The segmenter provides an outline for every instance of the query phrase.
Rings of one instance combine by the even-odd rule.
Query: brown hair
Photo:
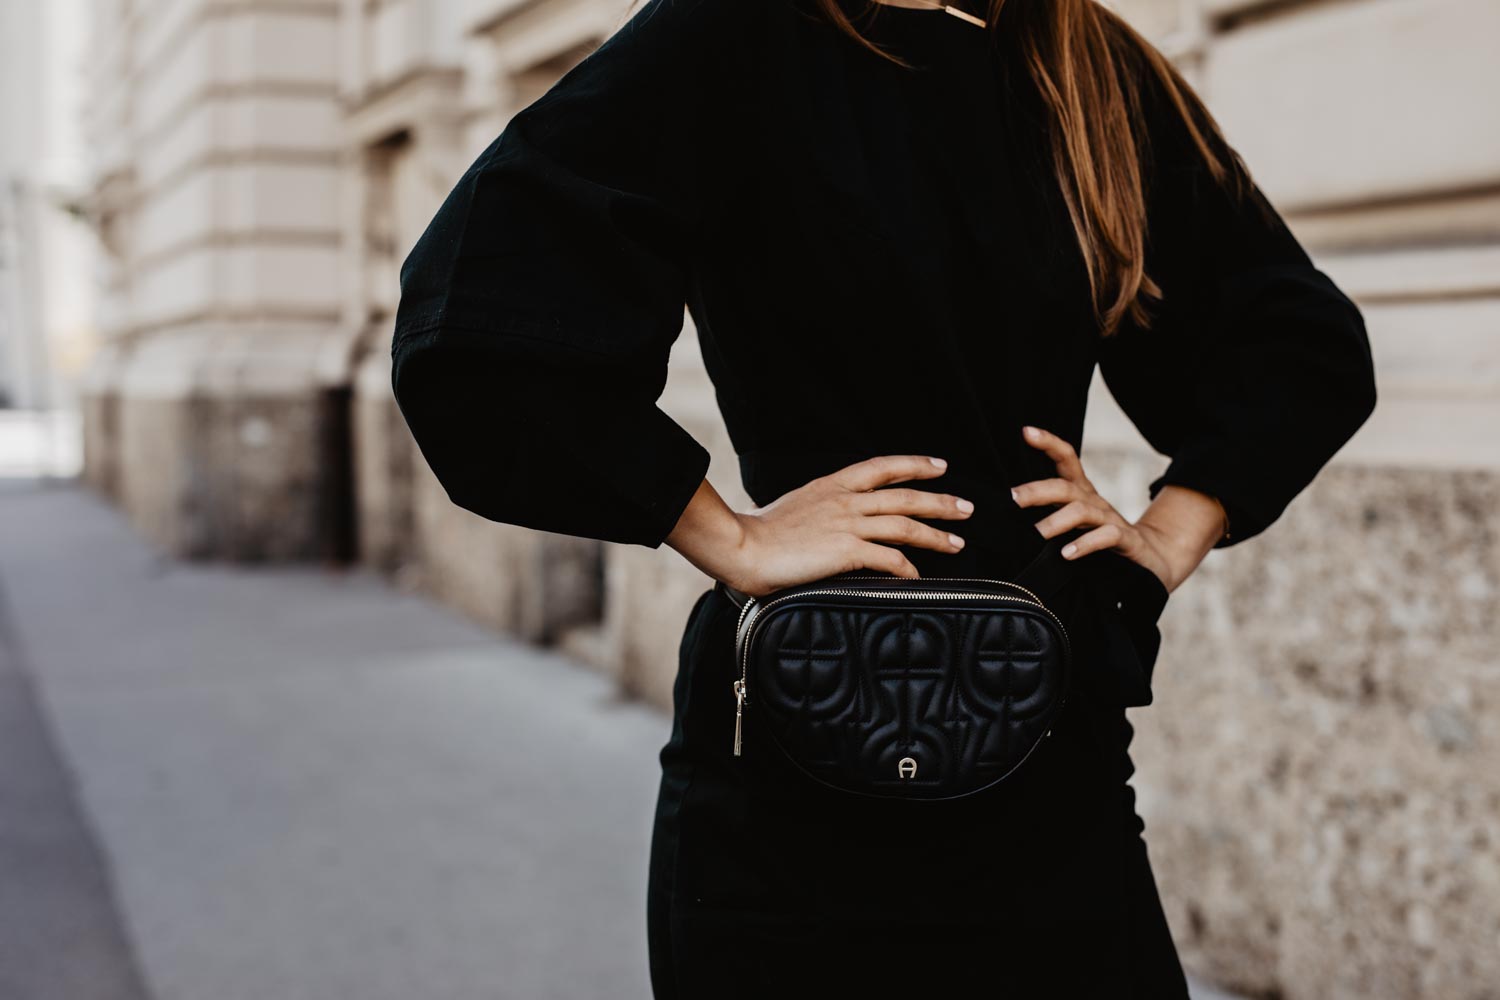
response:
[[[988,24],[1019,58],[1044,107],[1050,139],[1050,159],[1083,255],[1101,334],[1112,335],[1126,317],[1142,328],[1151,325],[1145,299],[1160,301],[1163,291],[1144,269],[1147,221],[1144,165],[1150,149],[1143,111],[1143,89],[1152,81],[1181,118],[1187,135],[1214,180],[1242,197],[1253,189],[1247,167],[1224,139],[1216,122],[1188,82],[1150,42],[1095,0],[989,0]],[[862,36],[838,0],[815,0],[825,16],[864,47],[905,67],[906,62]],[[866,15],[879,6],[877,0],[866,0]]]

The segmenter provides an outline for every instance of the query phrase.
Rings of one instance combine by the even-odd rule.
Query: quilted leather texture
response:
[[[818,595],[769,607],[750,633],[747,651],[746,727],[751,736],[767,737],[797,766],[822,783],[853,793],[907,799],[939,799],[967,795],[999,782],[1016,769],[1046,734],[1067,693],[1070,666],[1067,639],[1046,611],[1018,602],[924,601],[917,607],[840,596]]]

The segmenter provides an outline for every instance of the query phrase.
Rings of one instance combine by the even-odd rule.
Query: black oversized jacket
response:
[[[656,547],[671,530],[709,465],[707,450],[656,405],[687,304],[750,495],[758,504],[862,457],[893,453],[938,454],[950,469],[930,486],[973,498],[979,508],[964,529],[972,546],[1015,565],[1040,541],[1008,487],[1053,474],[1045,458],[1021,442],[1021,424],[1043,425],[1081,446],[1086,394],[1096,366],[1128,416],[1170,463],[1150,492],[1174,482],[1218,496],[1231,515],[1233,545],[1264,530],[1366,418],[1375,402],[1371,357],[1360,311],[1311,261],[1261,193],[1239,202],[1212,181],[1153,83],[1145,91],[1150,132],[1148,273],[1166,290],[1153,326],[1099,338],[1074,235],[1050,170],[1039,104],[1002,40],[939,12],[883,7],[869,31],[919,64],[910,71],[863,51],[792,0],[650,0],[621,29],[513,120],[463,175],[404,264],[394,344],[394,393],[425,456],[454,501],[488,518],[545,530]]]

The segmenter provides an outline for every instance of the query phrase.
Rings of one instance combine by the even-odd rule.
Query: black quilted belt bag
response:
[[[1073,565],[1057,554],[1072,532],[1050,541],[1014,579],[905,577],[865,573],[841,574],[752,598],[723,587],[740,608],[735,635],[736,654],[734,755],[778,753],[818,783],[844,792],[885,799],[938,800],[965,797],[996,785],[1018,769],[1049,732],[1067,698],[1073,669],[1069,637],[1062,620],[1045,601],[1068,582]]]

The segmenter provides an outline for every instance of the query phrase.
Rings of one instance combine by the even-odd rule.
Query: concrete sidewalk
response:
[[[110,509],[77,488],[19,485],[0,488],[0,724],[0,964],[0,995],[13,1000],[647,1000],[644,928],[646,856],[658,772],[655,756],[670,728],[661,714],[617,699],[608,680],[552,654],[500,638],[440,607],[362,574],[192,567],[156,560]],[[15,812],[46,819],[23,830]]]
[[[399,594],[377,579],[307,570],[228,570],[159,562],[101,503],[79,490],[54,488],[0,492],[0,570],[12,633],[111,870],[126,933],[156,1000],[443,1000],[447,998],[647,998],[644,916],[645,859],[657,778],[654,754],[669,733],[667,719],[616,699],[607,679],[563,660],[495,636],[420,598]],[[35,1000],[71,1000],[71,994],[38,993]]]

